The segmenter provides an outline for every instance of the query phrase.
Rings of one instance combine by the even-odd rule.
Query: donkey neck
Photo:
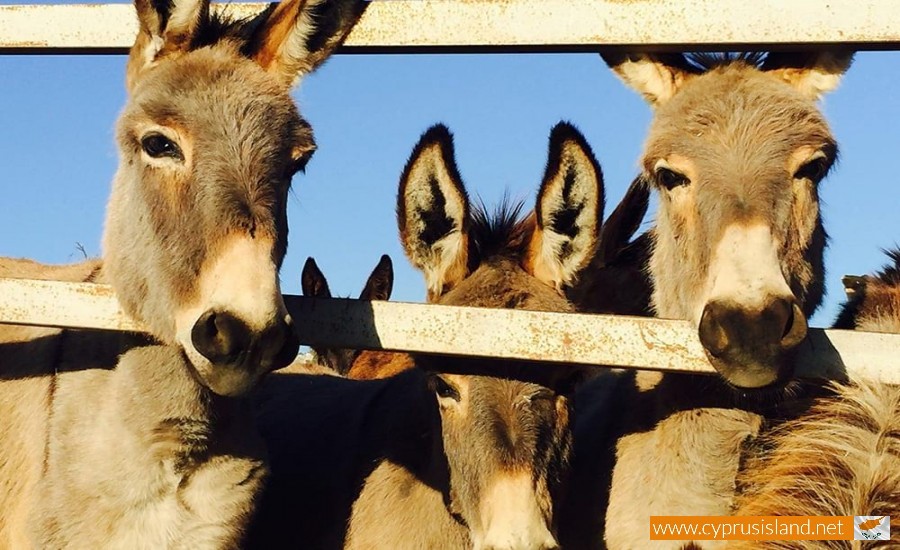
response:
[[[468,529],[449,511],[450,487],[450,474],[444,450],[438,406],[432,390],[427,387],[424,373],[417,368],[394,378],[394,385],[401,387],[408,400],[383,415],[385,421],[371,427],[376,431],[384,431],[381,437],[382,444],[377,450],[377,465],[366,478],[362,489],[353,506],[346,548],[369,548],[390,541],[399,548],[422,548],[426,547],[465,548],[470,546]],[[391,514],[384,515],[385,502],[391,502]],[[419,526],[414,530],[409,530],[410,525]]]

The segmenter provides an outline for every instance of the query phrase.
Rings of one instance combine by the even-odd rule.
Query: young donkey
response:
[[[896,532],[900,515],[900,388],[861,381],[836,387],[836,396],[819,400],[808,414],[783,424],[766,436],[759,455],[750,460],[738,480],[743,492],[738,499],[737,515],[794,515],[839,516],[872,515],[891,517],[893,536]],[[900,333],[900,249],[888,253],[893,263],[874,276],[857,278],[857,284],[835,323],[835,328],[852,328],[866,331]],[[732,544],[736,548],[861,548],[862,542],[840,541],[743,541]]]
[[[524,362],[418,355],[413,357],[416,368],[386,380],[362,381],[323,376],[279,376],[267,383],[260,406],[262,431],[272,456],[272,477],[250,540],[258,548],[272,548],[284,543],[319,548],[398,548],[555,549],[556,506],[565,482],[570,445],[568,389],[579,372]],[[563,123],[551,133],[549,161],[534,215],[520,220],[518,208],[501,207],[495,214],[471,207],[457,169],[450,134],[442,125],[428,130],[415,149],[402,175],[397,211],[402,243],[410,260],[425,276],[430,300],[441,304],[572,312],[561,291],[588,264],[596,246],[603,203],[601,171],[580,133]]]
[[[381,256],[380,260],[369,276],[364,287],[359,296],[359,300],[379,300],[386,301],[390,299],[393,285],[393,270],[391,258],[386,254]],[[316,362],[340,375],[346,375],[356,359],[360,354],[362,350],[319,348],[314,347],[313,351]],[[326,278],[312,257],[309,257],[304,265],[301,276],[301,286],[304,296],[330,298],[332,295]]]
[[[279,290],[278,272],[287,244],[286,201],[292,175],[307,161],[315,146],[309,125],[301,118],[288,92],[298,75],[312,71],[336,48],[361,13],[364,2],[287,0],[246,21],[230,21],[212,15],[206,0],[136,1],[140,32],[130,53],[127,71],[128,100],[116,128],[121,160],[108,206],[103,259],[72,266],[43,266],[24,260],[0,260],[0,276],[111,283],[125,310],[148,327],[151,338],[115,333],[0,326],[0,548],[209,548],[237,546],[265,472],[264,456],[250,410],[239,397],[268,371],[289,364],[299,348]]]
[[[791,353],[806,336],[806,319],[821,302],[825,235],[818,209],[817,186],[835,160],[836,143],[814,101],[835,86],[852,59],[848,53],[823,53],[804,55],[733,56],[627,55],[605,57],[617,74],[652,103],[656,110],[641,162],[645,177],[659,193],[660,201],[649,268],[653,284],[653,306],[658,317],[691,320],[721,379],[641,372],[616,392],[616,406],[628,411],[614,432],[615,443],[597,442],[597,452],[614,445],[615,465],[611,481],[600,470],[595,488],[600,496],[610,486],[609,502],[605,519],[605,539],[610,548],[680,547],[681,541],[649,542],[649,515],[724,515],[731,511],[736,475],[744,442],[758,433],[765,413],[752,389],[783,384],[792,377]],[[595,538],[603,532],[601,503],[593,524]],[[590,434],[593,420],[587,416],[577,432]],[[609,466],[609,458],[597,462]]]

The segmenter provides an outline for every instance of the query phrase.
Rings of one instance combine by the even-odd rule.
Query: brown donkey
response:
[[[287,242],[286,201],[292,175],[307,161],[315,146],[309,125],[301,118],[289,93],[295,79],[321,64],[342,40],[362,11],[363,1],[288,0],[246,21],[230,21],[211,14],[206,0],[136,1],[140,31],[129,57],[127,75],[128,100],[116,128],[121,160],[108,206],[103,259],[70,266],[43,266],[23,260],[0,260],[0,276],[111,283],[126,311],[149,327],[150,338],[114,333],[0,326],[0,453],[0,548],[236,548],[266,470],[251,408],[236,396],[251,388],[268,371],[289,364],[299,348],[279,290],[278,273]]]
[[[890,516],[895,538],[900,516],[900,387],[875,384],[860,380],[848,385],[835,385],[835,396],[820,399],[808,414],[783,424],[762,438],[738,479],[742,493],[738,498],[736,515]],[[892,263],[873,276],[851,278],[852,290],[835,324],[835,328],[852,328],[865,331],[900,333],[900,249],[888,253]],[[795,549],[815,548],[858,549],[864,543],[853,541],[744,541],[732,543],[734,548],[772,548]]]
[[[835,160],[837,146],[815,100],[836,86],[853,56],[831,53],[800,55],[771,53],[767,56],[616,55],[604,58],[619,76],[651,102],[656,109],[641,161],[645,178],[657,190],[660,200],[649,267],[653,288],[653,307],[658,317],[690,320],[697,328],[700,340],[722,379],[646,372],[623,376],[613,402],[585,407],[599,412],[599,419],[580,412],[576,436],[577,476],[596,477],[593,482],[575,483],[580,489],[596,493],[598,502],[579,508],[593,516],[574,520],[573,541],[600,543],[603,531],[609,548],[679,548],[679,541],[649,542],[649,515],[722,515],[730,513],[742,446],[759,432],[765,415],[788,415],[784,389],[760,393],[752,389],[783,384],[792,378],[792,352],[806,336],[806,319],[821,302],[826,235],[819,216],[817,186]],[[609,410],[624,411],[611,436],[591,427],[607,422]],[[615,463],[611,481],[607,470]]]
[[[361,381],[325,376],[277,376],[265,383],[260,405],[262,431],[272,455],[272,474],[251,539],[254,547],[377,548],[555,549],[556,504],[564,488],[570,448],[568,391],[581,373],[575,368],[552,368],[527,362],[418,355],[411,358],[417,368],[385,380]],[[411,262],[423,272],[431,301],[441,304],[554,311],[573,311],[560,289],[573,282],[595,252],[603,203],[601,172],[581,134],[563,123],[550,134],[550,158],[537,201],[536,214],[522,219],[518,208],[501,207],[495,214],[471,206],[455,164],[451,135],[443,125],[428,130],[415,149],[402,175],[397,211],[402,243]]]
[[[379,300],[386,301],[390,299],[393,285],[393,270],[391,258],[386,254],[381,256],[380,260],[368,278],[364,287],[359,296],[359,300]],[[361,353],[361,350],[345,349],[317,348],[313,347],[314,360],[321,365],[331,369],[341,375],[347,375],[355,361]],[[312,257],[309,257],[304,265],[301,276],[301,286],[304,296],[330,298],[332,295],[326,278]]]
[[[565,294],[577,309],[583,312],[629,315],[649,315],[651,286],[646,267],[652,235],[649,231],[631,241],[648,208],[649,188],[640,176],[633,181],[622,200],[602,225],[598,247],[590,264],[578,279],[565,287]],[[357,354],[347,374],[350,379],[377,379],[393,376],[415,366],[409,355],[402,353],[366,350]]]

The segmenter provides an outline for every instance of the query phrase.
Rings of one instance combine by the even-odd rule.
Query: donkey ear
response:
[[[399,232],[406,254],[414,266],[424,273],[429,301],[433,301],[457,284],[468,274],[468,237],[470,205],[454,159],[454,148],[451,134],[445,125],[435,125],[423,135],[413,151],[401,177],[397,209]]]
[[[130,51],[126,79],[128,90],[132,87],[136,75],[155,61],[164,56],[188,51],[201,26],[208,18],[209,0],[134,0],[139,22],[139,32],[135,42]]]
[[[366,0],[285,0],[277,4],[272,4],[260,17],[264,19],[254,33],[249,46],[250,56],[266,70],[279,76],[285,85],[291,86],[301,77],[311,72],[324,62],[343,42],[370,2]]]
[[[642,176],[638,176],[632,182],[621,201],[603,224],[601,230],[599,247],[596,258],[604,265],[617,256],[619,252],[627,246],[638,229],[649,207],[650,188]]]
[[[392,290],[394,277],[391,257],[385,254],[381,258],[379,262],[370,275],[361,293],[359,298],[363,300],[379,300],[386,301],[390,299]]]
[[[332,296],[326,278],[312,257],[308,257],[304,265],[301,276],[301,287],[304,296],[329,298]]]
[[[537,226],[529,244],[525,268],[539,279],[559,289],[573,284],[582,270],[589,264],[597,249],[604,201],[604,193],[601,169],[584,137],[569,123],[560,123],[551,131],[549,158],[544,178],[539,192],[535,211]]]
[[[849,69],[853,59],[853,52],[845,51],[829,51],[804,53],[794,52],[769,52],[760,69],[776,75],[794,87],[804,95],[812,99],[817,100],[824,94],[836,89],[844,73]]]
[[[688,63],[682,55],[678,54],[601,54],[607,64],[625,84],[638,92],[651,104],[655,106],[669,100],[685,82],[698,71]]]

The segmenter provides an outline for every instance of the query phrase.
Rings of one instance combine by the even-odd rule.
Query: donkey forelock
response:
[[[720,372],[733,384],[746,387],[765,385],[788,375],[785,357],[805,336],[807,319],[823,298],[823,255],[826,239],[818,207],[818,184],[836,160],[837,144],[814,100],[834,87],[850,61],[850,55],[829,53],[804,57],[785,54],[722,56],[622,56],[606,58],[621,77],[648,97],[657,107],[642,157],[644,175],[661,193],[650,269],[654,284],[653,302],[658,316],[692,320],[699,328],[701,340]]]
[[[340,44],[367,3],[363,0],[290,0],[272,5],[257,16],[242,21],[211,14],[207,0],[176,0],[166,3],[135,0],[141,30],[130,53],[127,80],[129,98],[117,128],[120,162],[113,188],[104,235],[105,270],[126,310],[146,324],[157,339],[182,346],[204,382],[217,392],[228,394],[243,392],[265,372],[288,364],[299,347],[281,296],[278,274],[287,246],[286,202],[292,176],[303,168],[315,149],[311,128],[300,115],[289,93],[297,77],[313,70]]]

